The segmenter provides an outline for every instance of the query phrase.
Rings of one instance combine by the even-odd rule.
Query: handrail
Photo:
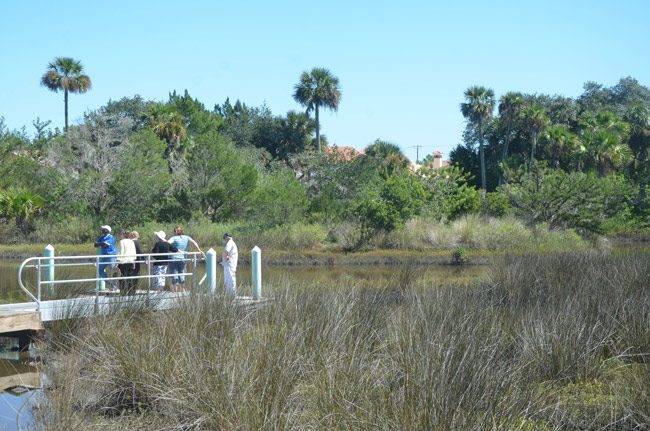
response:
[[[112,277],[104,278],[99,276],[92,278],[57,280],[42,280],[41,273],[43,268],[49,268],[51,264],[54,268],[87,266],[90,267],[97,267],[108,257],[118,258],[114,255],[99,255],[95,254],[91,255],[71,256],[40,256],[28,258],[23,261],[19,267],[17,275],[19,287],[29,297],[31,301],[36,303],[37,309],[40,309],[41,299],[41,286],[68,283],[77,283],[107,281],[114,281],[134,279],[150,279],[158,277],[162,277],[167,278],[175,276],[192,276],[196,278],[196,272],[185,272],[180,274],[174,274],[154,275],[150,273],[151,263],[155,261],[150,258],[165,256],[169,257],[177,255],[181,253],[185,256],[184,260],[193,264],[195,271],[197,267],[197,262],[205,260],[205,254],[201,252],[172,252],[168,253],[146,253],[135,255],[138,259],[133,263],[141,263],[149,269],[149,273],[137,276],[121,277]],[[37,291],[35,296],[26,286],[23,281],[23,273],[26,268],[35,268],[37,271]],[[155,262],[162,263],[169,263],[175,259],[170,258],[168,259],[156,259]],[[61,263],[57,264],[57,261],[73,261],[76,260],[86,260],[86,262]],[[95,296],[98,297],[100,291],[97,287],[95,290]],[[197,284],[201,285],[205,277]]]

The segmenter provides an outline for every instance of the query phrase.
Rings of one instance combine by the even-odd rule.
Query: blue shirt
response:
[[[108,247],[100,247],[101,254],[104,255],[116,255],[115,242],[114,238],[110,233],[100,237],[95,241],[98,243],[104,243],[108,244]]]
[[[173,235],[168,241],[175,246],[179,251],[188,251],[190,242],[192,238],[186,235]],[[183,253],[179,253],[172,256],[172,259],[183,260],[185,257]]]

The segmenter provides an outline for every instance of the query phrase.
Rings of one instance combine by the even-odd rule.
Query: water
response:
[[[31,420],[30,406],[40,392],[29,388],[39,388],[41,384],[41,376],[30,353],[26,352],[21,353],[9,351],[0,351],[0,430],[11,430],[26,429]]]

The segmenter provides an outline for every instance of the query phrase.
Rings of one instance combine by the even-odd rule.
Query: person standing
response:
[[[197,251],[202,252],[198,244],[189,236],[184,234],[184,230],[182,226],[178,226],[174,228],[174,235],[167,241],[178,249],[179,253],[172,255],[171,260],[168,266],[168,272],[172,274],[172,291],[177,292],[185,291],[185,276],[181,274],[185,273],[186,264],[185,253],[188,253],[190,244],[191,244],[195,247]]]
[[[108,224],[100,227],[101,235],[94,243],[94,247],[98,248],[101,255],[104,256],[99,259],[99,265],[98,269],[99,275],[105,282],[109,277],[106,271],[108,268],[112,277],[113,270],[116,265],[116,257],[115,240],[111,232],[111,228]],[[112,290],[116,290],[117,286],[113,283],[110,284]]]
[[[224,268],[224,282],[227,294],[228,293],[236,296],[236,272],[238,257],[238,249],[231,235],[226,232],[223,237],[224,245],[224,249],[221,263]]]
[[[123,230],[120,234],[120,240],[118,245],[117,260],[119,269],[122,277],[132,277],[135,269],[136,250],[134,242],[130,237],[130,232]],[[134,280],[130,278],[125,279],[120,279],[120,293],[123,295],[130,295],[134,294]]]
[[[144,260],[144,257],[142,255],[144,252],[140,240],[139,241],[140,236],[137,231],[131,231],[130,238],[133,240],[136,252],[136,258],[134,266],[133,276],[137,277],[140,274],[141,264]],[[139,283],[139,279],[133,279],[133,287],[135,291]]]
[[[153,254],[158,254],[153,256],[153,275],[155,275],[154,280],[154,285],[155,289],[160,291],[164,290],[165,282],[170,253],[175,253],[179,251],[174,245],[167,242],[166,239],[166,235],[164,231],[159,231],[154,233],[155,244],[151,252]]]

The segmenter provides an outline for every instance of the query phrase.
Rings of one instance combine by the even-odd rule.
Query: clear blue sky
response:
[[[49,62],[61,55],[81,60],[94,85],[90,93],[70,96],[70,120],[77,123],[84,112],[121,98],[139,94],[145,99],[165,101],[172,90],[187,91],[210,108],[229,97],[255,107],[265,103],[276,116],[303,109],[291,98],[300,73],[316,66],[328,68],[340,81],[342,97],[338,112],[325,111],[321,117],[322,129],[331,144],[363,148],[378,138],[398,144],[410,158],[415,159],[415,145],[422,145],[419,156],[437,149],[447,154],[460,140],[465,121],[458,110],[466,88],[475,84],[491,87],[498,98],[508,90],[578,97],[586,80],[612,86],[622,77],[631,76],[650,87],[650,24],[650,2],[645,0],[449,1],[390,0],[309,2],[304,0],[246,1],[171,1],[115,0],[104,2],[85,1],[3,0],[0,18],[0,112],[10,130],[25,127],[30,136],[33,132],[32,121],[38,117],[63,127],[63,94],[50,92],[38,83]]]

